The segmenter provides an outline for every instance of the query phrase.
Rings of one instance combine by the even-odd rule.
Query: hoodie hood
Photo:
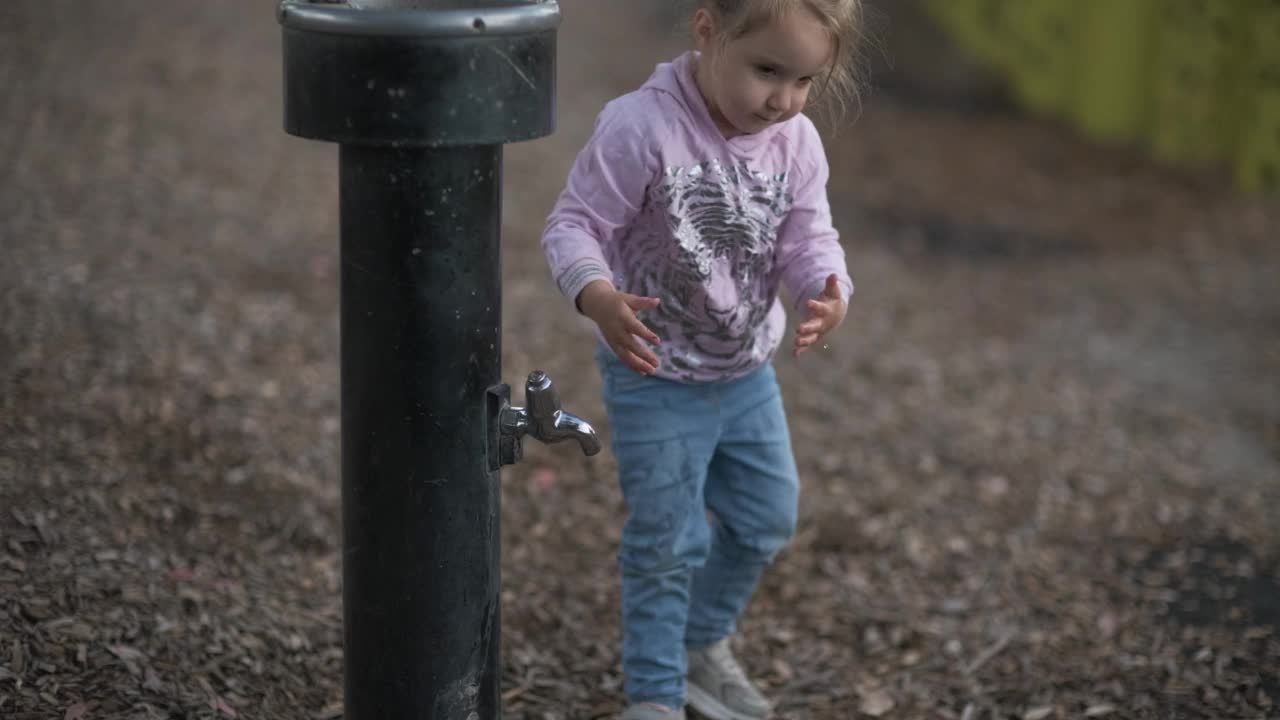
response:
[[[757,133],[739,135],[726,139],[712,118],[708,106],[694,78],[694,72],[700,59],[700,53],[696,51],[687,51],[671,62],[658,64],[653,73],[641,88],[667,93],[684,107],[689,117],[693,119],[699,131],[708,141],[721,143],[737,154],[753,154],[769,142],[787,125],[797,119],[793,118],[785,122],[774,124]]]

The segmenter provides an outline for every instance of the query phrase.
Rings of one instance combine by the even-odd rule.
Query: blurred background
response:
[[[1280,5],[1262,0],[877,0],[869,3],[868,83],[860,112],[824,130],[832,171],[829,193],[857,287],[848,320],[826,352],[777,359],[805,487],[800,532],[767,577],[742,626],[739,653],[788,718],[1208,718],[1276,716],[1280,678],[1280,208],[1275,191],[1280,129]],[[282,131],[280,31],[267,0],[184,3],[11,0],[0,5],[0,645],[0,717],[336,718],[342,716],[337,333],[337,150],[289,136]],[[508,718],[608,718],[622,708],[614,555],[625,513],[608,453],[586,460],[573,447],[529,445],[526,462],[504,471],[504,699]],[[503,267],[505,381],[516,383],[535,367],[557,377],[565,405],[607,431],[589,328],[556,292],[537,244],[544,220],[600,108],[686,48],[688,3],[562,0],[556,134],[506,149]]]
[[[1275,40],[1280,34],[1280,7],[1268,0],[1125,0],[1113,3],[1055,0],[932,0],[923,7],[948,38],[997,75],[1019,105],[1044,116],[1056,117],[1093,140],[1142,147],[1158,160],[1172,166],[1229,168],[1238,188],[1274,193],[1280,183],[1280,133],[1276,111],[1280,89],[1280,59]],[[894,13],[913,5],[895,6]]]

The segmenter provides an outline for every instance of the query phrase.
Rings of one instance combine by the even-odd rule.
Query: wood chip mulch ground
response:
[[[859,288],[847,323],[825,352],[777,361],[805,484],[800,533],[768,574],[734,642],[785,718],[1057,719],[1062,718],[1280,718],[1280,202],[1234,194],[1220,174],[1162,170],[1133,152],[1092,146],[1055,124],[998,112],[953,112],[871,93],[861,116],[830,139],[833,202]],[[282,133],[278,29],[267,1],[81,3],[16,1],[0,5],[0,487],[0,715],[4,718],[278,718],[330,720],[343,716],[338,448],[336,150]],[[525,463],[504,471],[503,693],[506,718],[613,718],[621,709],[616,549],[624,512],[608,453],[585,460],[570,446],[531,447]],[[607,428],[585,326],[555,293],[536,245],[542,221],[599,107],[679,49],[681,40],[631,2],[563,0],[559,132],[506,151],[504,370],[510,383],[537,367],[559,379],[565,406]]]

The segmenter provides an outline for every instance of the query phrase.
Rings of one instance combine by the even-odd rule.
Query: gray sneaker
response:
[[[673,710],[664,706],[653,703],[641,703],[628,706],[621,717],[621,720],[686,720],[686,714],[683,708]]]
[[[772,709],[769,703],[753,685],[733,655],[729,645],[730,641],[726,638],[703,649],[688,650],[688,677],[687,688],[688,704],[709,720],[760,720],[769,717]]]

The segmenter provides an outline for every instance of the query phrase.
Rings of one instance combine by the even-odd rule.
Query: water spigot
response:
[[[547,444],[570,440],[577,441],[585,455],[591,456],[600,452],[601,447],[596,431],[588,422],[562,409],[560,400],[549,376],[543,371],[534,371],[528,376],[525,388],[527,407],[515,407],[507,405],[501,409],[499,417],[499,465],[518,463],[522,456],[522,437],[527,434]]]

